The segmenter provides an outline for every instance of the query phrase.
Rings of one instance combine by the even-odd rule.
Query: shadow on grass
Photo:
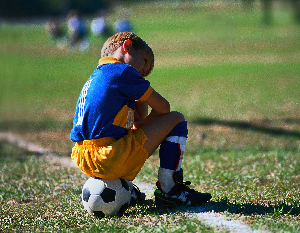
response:
[[[272,122],[272,120],[263,120],[261,124],[248,122],[247,121],[229,120],[225,120],[213,118],[196,118],[191,121],[191,123],[201,125],[216,125],[229,127],[233,128],[259,132],[276,136],[284,136],[289,137],[300,138],[300,131],[292,130],[288,130],[281,128],[275,128],[264,126],[265,125]],[[300,119],[292,118],[285,118],[287,119],[282,119],[281,122],[287,124],[296,124],[300,125]]]
[[[166,209],[164,208],[159,208],[155,206],[154,200],[147,200],[142,206],[142,208],[147,209],[146,214],[157,214],[159,215],[175,213],[203,213],[207,212],[222,213],[224,212],[233,214],[252,215],[299,215],[300,213],[299,205],[288,205],[284,204],[276,205],[264,206],[257,204],[236,204],[230,203],[226,200],[218,202],[212,201],[198,206],[182,207],[178,207]]]
[[[299,206],[293,205],[282,204],[265,206],[257,204],[252,203],[246,204],[237,204],[231,203],[226,200],[222,200],[224,201],[217,202],[211,201],[213,202],[206,203],[205,206],[201,206],[206,210],[204,211],[212,211],[212,209],[215,213],[219,213],[226,212],[234,214],[253,215],[253,214],[258,215],[274,214],[275,215],[279,214],[280,215],[288,214],[293,215],[299,215],[300,211],[299,210]],[[190,207],[192,212],[194,207]],[[197,207],[196,210],[197,212]]]
[[[278,136],[284,136],[289,137],[300,138],[300,131],[296,130],[289,130],[278,127],[271,127],[265,126],[271,124],[274,120],[266,119],[262,120],[260,123],[256,123],[244,121],[234,120],[225,120],[214,118],[207,118],[203,117],[201,118],[195,118],[188,122],[193,124],[202,125],[216,125],[246,130],[250,131],[254,131],[271,135]],[[5,131],[10,129],[21,130],[44,130],[64,128],[71,129],[72,127],[72,120],[58,121],[54,119],[43,119],[45,120],[28,121],[24,120],[16,121],[10,121],[8,120],[0,122],[0,128]],[[300,127],[300,118],[284,118],[286,119],[277,120],[284,125],[296,124]]]

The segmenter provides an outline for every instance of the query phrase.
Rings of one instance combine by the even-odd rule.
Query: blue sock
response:
[[[161,143],[159,152],[160,162],[160,167],[162,168],[176,171],[176,170],[180,169],[184,150],[187,136],[188,134],[187,126],[187,122],[183,121],[175,126],[174,128],[162,143]]]

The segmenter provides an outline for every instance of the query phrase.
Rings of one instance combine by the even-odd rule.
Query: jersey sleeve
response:
[[[143,102],[143,101],[147,101],[146,100],[152,93],[154,89],[153,89],[150,85],[148,89],[144,94],[139,100]]]
[[[145,100],[149,97],[153,90],[150,85],[150,82],[142,77],[138,72],[137,70],[130,66],[128,66],[123,72],[121,76],[118,84],[120,92],[121,92],[122,96],[128,99],[133,100],[131,99],[138,100]]]

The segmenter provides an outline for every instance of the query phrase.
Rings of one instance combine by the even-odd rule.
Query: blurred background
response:
[[[183,17],[182,10],[189,11],[198,10],[198,13],[211,11],[226,14],[225,9],[238,9],[247,12],[260,12],[254,16],[259,18],[259,24],[265,26],[272,26],[282,19],[276,17],[274,10],[283,9],[288,12],[294,24],[300,25],[300,0],[173,0],[120,0],[116,1],[104,0],[21,0],[1,0],[0,7],[0,25],[32,25],[40,27],[44,27],[48,35],[49,42],[61,49],[67,48],[70,52],[78,50],[81,52],[88,52],[92,43],[101,41],[101,43],[114,33],[122,31],[136,31],[138,24],[135,20],[137,13],[147,12],[146,14],[151,15],[146,10],[153,11],[153,6],[157,6],[165,8],[177,9],[172,16],[174,21],[177,15]],[[186,17],[193,17],[192,11],[189,15],[186,11]],[[2,32],[0,36],[5,37],[7,33]],[[181,22],[186,22],[194,19],[186,19]],[[225,26],[232,26],[229,21]],[[181,10],[179,15],[176,11]],[[149,22],[140,22],[146,24]],[[218,22],[216,17],[215,22]],[[138,7],[133,6],[138,5]]]
[[[232,3],[241,4],[244,9],[250,10],[259,5],[261,9],[263,23],[270,24],[272,23],[272,9],[279,4],[284,5],[287,7],[291,7],[294,20],[298,23],[300,23],[300,0],[119,0],[115,1],[107,0],[33,0],[1,0],[0,11],[0,19],[5,21],[7,20],[11,21],[21,19],[44,18],[49,16],[62,17],[68,14],[69,11],[73,9],[80,10],[80,13],[86,16],[97,15],[103,14],[104,15],[117,6],[128,6],[137,3],[171,3],[175,5],[185,5],[187,4],[191,5],[207,4],[207,3],[216,5],[219,7],[225,3]]]
[[[176,9],[172,16],[174,21],[176,16],[183,16],[182,10],[185,11],[187,17],[193,17],[192,11],[196,9],[199,14],[210,11],[222,14],[226,14],[225,9],[237,10],[241,10],[245,12],[260,12],[254,16],[259,18],[259,24],[265,26],[272,26],[282,19],[276,17],[275,11],[279,9],[288,12],[294,24],[300,25],[300,0],[173,0],[120,0],[116,1],[104,0],[10,0],[1,0],[0,7],[0,25],[32,25],[45,28],[49,38],[49,42],[61,49],[66,48],[70,51],[78,50],[82,52],[88,52],[91,43],[98,42],[102,39],[101,44],[108,37],[117,32],[124,31],[136,31],[138,25],[135,21],[136,15],[145,12],[154,10],[153,6],[158,6],[164,8]],[[7,34],[2,32],[0,36],[5,37]],[[181,22],[186,22],[194,19],[186,19]],[[226,26],[231,26],[231,22],[227,22]],[[191,11],[190,16],[186,11]],[[178,15],[178,10],[182,11]],[[146,24],[149,22],[140,22]]]
[[[299,119],[300,28],[299,0],[128,0],[124,1],[92,0],[1,0],[0,5],[0,131],[12,131],[20,134],[56,151],[68,151],[71,147],[69,136],[77,98],[84,83],[96,67],[104,41],[110,36],[119,31],[133,31],[151,46],[155,54],[155,68],[149,77],[152,86],[169,100],[173,110],[182,111],[189,121],[205,126],[231,122],[254,122],[271,127],[284,127],[291,130],[299,130]],[[222,140],[217,141],[225,146],[230,145]],[[252,144],[257,145],[260,141],[256,140]]]
[[[76,9],[80,10],[82,14],[94,14],[101,9],[102,10],[106,10],[120,4],[126,4],[144,2],[171,2],[174,4],[194,4],[211,2],[213,3],[232,2],[241,3],[244,7],[249,9],[259,2],[264,12],[264,20],[268,21],[272,19],[271,18],[272,5],[280,2],[283,4],[290,5],[293,9],[295,16],[295,20],[299,22],[300,21],[299,4],[299,0],[173,0],[119,0],[117,1],[105,0],[35,0],[2,0],[0,7],[0,14],[2,19],[13,19],[25,17],[43,17],[51,15],[59,16],[65,14],[71,9]]]

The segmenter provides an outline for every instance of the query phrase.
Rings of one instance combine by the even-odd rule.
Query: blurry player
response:
[[[91,23],[91,30],[93,34],[93,35],[98,36],[104,36],[102,35],[107,34],[109,28],[106,21],[104,17],[97,17],[93,19]]]
[[[47,21],[46,26],[46,30],[50,37],[51,41],[57,45],[57,47],[61,48],[65,47],[66,43],[66,39],[64,30],[60,22],[60,21],[55,18],[51,18]]]
[[[70,44],[69,43],[70,49],[72,52],[78,45],[80,52],[85,52],[89,49],[88,34],[85,23],[84,22],[79,16],[79,14],[77,10],[71,10],[68,15],[67,17],[68,21],[68,28]]]

